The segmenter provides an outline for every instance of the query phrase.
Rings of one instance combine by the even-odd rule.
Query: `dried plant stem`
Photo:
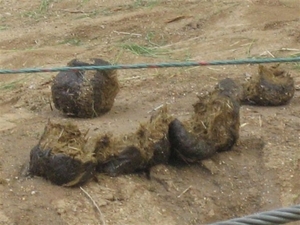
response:
[[[100,215],[100,219],[103,225],[106,225],[106,223],[104,219],[104,217],[99,207],[95,201],[90,194],[81,187],[80,188],[92,202],[93,204],[96,208]]]
[[[191,186],[190,186],[184,190],[181,194],[176,197],[179,198],[189,190],[193,187]]]

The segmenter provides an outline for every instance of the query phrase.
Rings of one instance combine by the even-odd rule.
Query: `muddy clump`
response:
[[[191,126],[186,126],[181,122],[177,118],[170,123],[169,128],[169,139],[171,144],[172,158],[179,158],[186,162],[193,162],[204,159],[210,157],[216,153],[216,151],[212,143],[205,140],[203,136],[195,134],[192,130],[188,129]]]
[[[91,179],[94,175],[96,164],[96,160],[93,152],[87,151],[86,144],[87,141],[85,137],[79,130],[77,126],[70,124],[63,125],[61,124],[56,124],[49,121],[45,128],[44,132],[41,137],[38,144],[30,151],[29,175],[41,176],[55,184],[66,186],[76,186],[84,183]]]
[[[236,82],[229,78],[220,81],[218,85],[216,86],[214,91],[205,96],[199,96],[199,100],[194,105],[195,114],[192,120],[194,124],[193,129],[195,133],[203,134],[208,141],[212,142],[217,152],[220,152],[230,150],[237,141],[239,137],[240,117],[240,99],[239,99],[241,91]]]
[[[172,118],[168,115],[166,106],[148,122],[140,125],[136,132],[119,137],[115,137],[111,134],[105,134],[97,138],[95,149],[96,157],[98,162],[97,171],[105,173],[111,176],[116,176],[122,174],[127,174],[146,169],[155,165],[168,162],[170,154],[170,145],[167,136],[168,126]]]
[[[227,78],[219,82],[215,89],[211,92],[202,96],[199,96],[199,100],[194,105],[194,115],[189,120],[182,123],[177,119],[172,121],[169,126],[169,140],[171,144],[171,148],[172,156],[176,157],[188,162],[196,161],[211,157],[213,155],[217,152],[230,150],[239,137],[240,116],[239,118],[240,103],[239,99],[241,92],[241,90],[237,84],[231,79]]]
[[[99,70],[93,71],[77,70],[71,71],[61,72],[54,78],[52,87],[51,88],[53,101],[56,109],[62,112],[66,115],[69,116],[85,118],[97,117],[111,110],[116,96],[119,91],[119,84],[116,70]],[[82,62],[75,59],[68,63],[68,66],[72,67],[89,66],[100,66],[109,65],[111,64],[101,59],[92,59],[93,63]]]
[[[295,89],[294,81],[292,77],[291,77],[289,73],[283,70],[279,69],[279,65],[273,66],[268,68],[262,65],[260,65],[258,70],[258,74],[252,77],[246,82],[243,85],[243,96],[241,100],[243,104],[249,104],[265,106],[274,106],[285,105],[291,100],[294,95]]]

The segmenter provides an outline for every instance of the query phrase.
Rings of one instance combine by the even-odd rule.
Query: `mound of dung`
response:
[[[168,124],[170,123],[171,119],[167,112],[167,108],[163,107],[149,122],[140,125],[136,132],[120,137],[115,137],[110,134],[101,135],[96,142],[95,150],[96,156],[98,162],[97,169],[98,172],[103,172],[111,176],[116,176],[122,174],[126,174],[145,169],[157,164],[168,162],[170,154],[170,148],[168,138],[167,140]]]
[[[242,100],[243,104],[252,104],[266,106],[277,106],[287,104],[294,95],[295,89],[294,82],[293,78],[289,74],[289,73],[283,70],[279,69],[279,65],[273,66],[268,68],[264,66],[260,65],[258,70],[260,70],[258,74],[252,77],[247,82],[243,84],[243,95]]]
[[[169,125],[169,131],[168,133],[171,146],[172,157],[179,158],[186,162],[193,162],[207,158],[212,156],[216,151],[212,143],[207,140],[206,141],[202,135],[198,135],[188,128],[191,126],[186,126],[181,122],[177,119],[174,119]]]
[[[99,70],[93,71],[76,70],[72,71],[61,72],[54,78],[52,87],[51,88],[53,101],[56,109],[62,111],[65,115],[70,116],[86,118],[96,117],[109,111],[112,107],[116,96],[119,91],[119,84],[116,70]],[[68,63],[68,66],[72,67],[89,66],[111,65],[109,63],[101,59],[91,59],[94,61],[91,64],[79,61],[76,58]]]
[[[227,78],[219,82],[214,91],[202,96],[199,96],[199,100],[194,105],[194,114],[191,119],[183,123],[176,119],[171,122],[169,126],[169,140],[171,144],[171,151],[174,156],[189,162],[201,160],[210,157],[217,152],[229,150],[236,142],[239,136],[239,127],[240,123],[239,112],[240,106],[239,99],[241,91],[237,84],[231,79]]]
[[[230,78],[225,79],[220,81],[215,90],[208,94],[209,95],[199,96],[198,102],[194,104],[194,108],[195,112],[194,117],[192,120],[194,125],[193,124],[193,129],[195,133],[204,134],[206,139],[214,143],[217,152],[230,150],[239,138],[240,116],[240,102],[239,98],[240,94],[240,90],[237,84]]]
[[[89,152],[86,148],[86,142],[85,135],[83,135],[75,125],[69,124],[64,125],[52,123],[49,121],[45,128],[44,132],[40,139],[39,143],[31,150],[30,157],[29,174],[43,177],[55,184],[66,186],[72,186],[81,185],[93,177],[96,165],[96,160],[93,152]]]

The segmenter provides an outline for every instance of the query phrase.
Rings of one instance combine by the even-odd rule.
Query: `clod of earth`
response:
[[[243,84],[243,96],[242,100],[243,104],[252,104],[266,106],[277,106],[287,104],[291,100],[294,95],[295,89],[294,81],[292,77],[291,77],[289,73],[283,70],[279,69],[279,65],[273,66],[268,68],[260,64],[259,69],[259,73],[253,77]]]
[[[39,143],[31,150],[29,168],[29,174],[43,177],[55,184],[66,186],[76,186],[84,183],[93,177],[96,165],[96,160],[93,153],[86,149],[86,143],[87,141],[85,137],[79,130],[77,126],[70,124],[62,125],[53,123],[49,121],[45,128],[44,132],[40,139]]]
[[[71,71],[61,72],[54,78],[52,87],[51,88],[53,101],[56,108],[68,116],[87,118],[96,117],[110,111],[114,103],[115,98],[119,91],[119,84],[116,70],[101,70],[91,71],[77,70],[75,71]],[[86,66],[93,66],[110,65],[109,63],[101,59],[92,59],[93,63],[91,64],[74,59],[67,64],[71,67]]]
[[[165,107],[148,122],[140,125],[136,132],[120,137],[114,137],[113,135],[107,134],[102,135],[97,139],[96,144],[95,151],[98,162],[97,171],[99,172],[103,172],[111,176],[116,176],[120,174],[124,174],[146,169],[154,165],[168,162],[170,154],[170,147],[168,139],[167,140],[168,125],[172,119],[167,112],[167,108]]]

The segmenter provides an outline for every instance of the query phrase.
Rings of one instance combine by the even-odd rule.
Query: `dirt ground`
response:
[[[196,100],[198,94],[212,89],[218,80],[228,77],[243,80],[246,76],[257,73],[257,65],[122,70],[118,71],[121,87],[112,110],[102,117],[91,119],[73,119],[64,117],[60,112],[50,107],[51,97],[51,81],[55,73],[45,73],[0,75],[0,225],[45,224],[123,224],[205,224],[281,207],[300,204],[300,114],[300,63],[281,64],[294,77],[297,90],[291,102],[286,106],[272,107],[242,106],[241,111],[240,141],[231,151],[217,154],[210,159],[195,164],[161,165],[151,168],[150,179],[144,174],[135,174],[112,178],[101,174],[81,188],[67,188],[56,186],[41,178],[24,178],[25,165],[28,161],[31,148],[36,145],[48,120],[55,122],[71,121],[79,126],[81,130],[88,130],[91,140],[100,133],[111,131],[116,135],[134,131],[140,123],[148,120],[155,109],[163,104],[168,104],[169,110],[176,118],[187,119],[193,111],[192,105]],[[237,59],[251,57],[286,57],[300,54],[300,5],[298,0],[117,0],[34,0],[30,1],[0,0],[0,69],[65,66],[72,58],[102,58],[113,63],[125,64],[179,61]],[[85,192],[89,194],[99,208],[100,213]]]

